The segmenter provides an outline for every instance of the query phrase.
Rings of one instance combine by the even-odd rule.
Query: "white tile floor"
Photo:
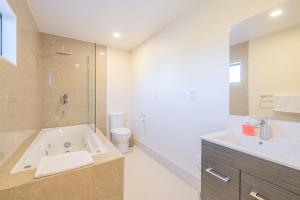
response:
[[[125,155],[125,200],[197,200],[198,198],[197,191],[196,191],[153,159],[146,154],[138,148],[134,147],[133,151]]]

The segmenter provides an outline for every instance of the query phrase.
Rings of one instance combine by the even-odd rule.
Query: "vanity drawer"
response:
[[[214,161],[218,162],[230,167],[234,168],[239,169],[239,166],[236,162],[236,155],[235,153],[236,151],[216,144],[205,141],[202,141],[202,158],[207,158]]]
[[[221,163],[204,158],[202,161],[202,169],[201,178],[202,176],[201,200],[239,200],[239,189],[240,175],[240,171],[234,168],[228,166]]]
[[[242,172],[241,175],[241,200],[300,200],[300,196],[296,194],[284,189],[272,184],[254,176],[252,176],[246,173]]]
[[[229,166],[233,168],[239,169],[244,172],[260,178],[265,180],[273,184],[297,194],[300,195],[300,171],[272,162],[247,154],[219,145],[205,141],[202,141],[202,156],[204,160],[205,158],[221,163],[224,165]]]

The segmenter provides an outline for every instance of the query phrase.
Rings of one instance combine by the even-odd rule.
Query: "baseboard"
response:
[[[177,165],[173,162],[167,159],[159,154],[149,147],[142,143],[136,140],[134,142],[136,146],[137,146],[143,151],[162,165],[171,172],[177,176],[193,188],[198,191],[199,191],[199,189],[201,184],[201,180],[190,173],[184,169],[183,169]]]

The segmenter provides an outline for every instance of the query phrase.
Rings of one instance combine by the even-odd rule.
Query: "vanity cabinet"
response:
[[[299,200],[300,196],[293,193],[280,187],[270,183],[261,179],[242,172],[241,175],[241,200]]]
[[[201,195],[201,200],[300,200],[300,171],[250,155],[203,140],[202,144]]]

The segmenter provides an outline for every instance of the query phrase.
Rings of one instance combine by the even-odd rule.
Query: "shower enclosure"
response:
[[[34,133],[38,132],[42,129],[64,127],[79,125],[88,125],[95,132],[97,128],[103,133],[106,134],[106,47],[92,43],[37,32],[23,31],[23,37],[18,47],[19,51],[18,58],[18,66],[16,67],[1,61],[1,79],[3,83],[0,88],[0,167],[24,141]]]
[[[42,87],[41,91],[42,95],[41,102],[41,128],[60,127],[82,124],[89,124],[94,131],[96,127],[96,44],[45,34],[41,34],[41,57],[40,62],[42,73]]]

